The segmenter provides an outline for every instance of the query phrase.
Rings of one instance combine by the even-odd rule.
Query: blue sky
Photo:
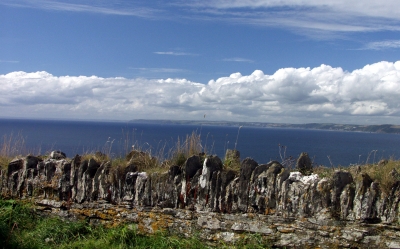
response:
[[[172,1],[94,1],[0,0],[0,116],[7,117],[95,119],[117,119],[126,120],[138,118],[187,119],[202,119],[206,113],[210,120],[226,120],[299,123],[312,122],[362,123],[399,123],[400,71],[399,57],[400,41],[400,6],[395,0],[375,1],[320,1],[279,0],[265,1],[256,0]]]

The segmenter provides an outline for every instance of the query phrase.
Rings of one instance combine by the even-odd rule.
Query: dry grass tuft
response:
[[[194,131],[189,135],[187,135],[185,140],[181,140],[178,136],[178,139],[176,145],[171,150],[169,154],[169,159],[165,161],[164,165],[169,166],[175,165],[182,166],[189,157],[193,155],[198,155],[202,154],[205,155],[205,152],[202,151],[203,148],[201,144],[201,140],[200,136],[201,135]]]
[[[396,183],[400,181],[400,161],[392,160],[381,160],[379,163],[373,164],[358,165],[347,167],[338,168],[332,167],[327,167],[321,166],[313,168],[313,173],[318,174],[322,178],[324,177],[331,178],[336,170],[341,169],[348,171],[352,174],[354,180],[356,181],[361,178],[361,174],[366,174],[371,177],[374,182],[378,183],[383,193],[387,195],[391,192],[393,187]]]
[[[313,173],[318,175],[321,178],[327,177],[328,178],[332,177],[334,172],[338,169],[337,168],[331,167],[322,166],[318,166],[313,168]]]
[[[0,146],[0,168],[6,169],[10,161],[15,157],[20,155],[27,154],[27,152],[25,143],[25,139],[20,132],[16,135],[15,136],[12,132],[10,135],[4,135],[2,144]]]
[[[149,153],[141,151],[139,151],[133,150],[135,151],[131,151],[126,157],[126,160],[128,165],[133,165],[137,167],[137,171],[147,171],[147,170],[160,167],[160,165],[159,160],[155,157],[154,157]]]
[[[396,182],[400,181],[400,161],[389,160],[385,161],[384,160],[377,164],[373,164],[365,165],[358,167],[351,167],[350,172],[352,172],[353,176],[358,174],[365,173],[369,175],[373,181],[379,183],[381,189],[385,194],[389,194]]]
[[[99,164],[103,162],[110,161],[110,160],[109,156],[100,152],[97,152],[93,153],[87,153],[81,156],[81,160],[83,161],[93,159]]]

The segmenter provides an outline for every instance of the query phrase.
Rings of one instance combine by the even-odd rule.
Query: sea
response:
[[[317,130],[278,128],[265,128],[246,126],[239,127],[229,126],[152,124],[129,122],[43,120],[9,119],[0,119],[0,150],[5,143],[10,148],[14,142],[19,154],[29,153],[39,155],[43,155],[55,150],[63,151],[70,158],[78,154],[93,153],[99,151],[115,158],[124,156],[133,148],[149,152],[154,156],[161,158],[168,158],[177,145],[178,141],[183,144],[186,137],[194,133],[200,136],[201,148],[208,154],[218,155],[222,160],[227,149],[237,149],[240,153],[241,159],[248,157],[252,158],[260,164],[275,160],[281,161],[290,157],[296,158],[303,152],[307,152],[315,165],[334,166],[346,166],[367,163],[375,163],[382,159],[400,159],[400,134],[391,134]]]

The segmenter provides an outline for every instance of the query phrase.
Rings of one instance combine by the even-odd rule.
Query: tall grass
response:
[[[180,139],[179,136],[176,145],[172,147],[168,153],[167,160],[165,164],[166,165],[170,166],[171,165],[177,165],[179,166],[183,165],[187,158],[193,155],[198,155],[203,152],[203,153],[207,153],[203,150],[203,147],[201,143],[201,135],[199,134],[195,131],[193,131],[190,135],[186,135],[186,139]]]
[[[5,135],[3,136],[3,140],[0,145],[0,168],[6,168],[8,164],[12,159],[14,157],[28,153],[28,151],[26,147],[25,139],[22,135],[22,133],[17,133],[15,136],[13,132],[9,135]]]
[[[356,177],[364,173],[368,174],[371,178],[375,182],[379,183],[380,188],[384,194],[390,194],[393,187],[396,183],[400,181],[400,161],[390,160],[383,160],[379,163],[369,164],[363,165],[359,167],[349,167],[349,171]]]
[[[378,163],[367,164],[350,166],[351,167],[332,167],[318,166],[313,169],[313,173],[318,174],[321,178],[325,177],[330,178],[338,170],[345,170],[351,173],[353,178],[356,182],[360,181],[363,174],[367,174],[371,179],[373,181],[379,184],[381,191],[386,195],[390,195],[392,190],[396,183],[400,181],[400,161],[391,159],[392,160],[382,160]]]
[[[175,144],[170,148],[168,152],[165,152],[166,144],[161,144],[161,140],[155,149],[151,147],[148,143],[141,144],[139,140],[131,143],[129,132],[124,134],[126,140],[123,143],[123,147],[127,152],[126,156],[116,156],[111,153],[113,144],[115,140],[109,138],[106,142],[101,152],[93,152],[82,155],[81,159],[86,160],[93,159],[100,163],[108,161],[110,162],[112,171],[123,173],[127,167],[134,165],[134,168],[138,171],[145,171],[149,173],[165,171],[171,166],[174,165],[182,166],[189,157],[193,155],[205,155],[205,150],[201,143],[201,137],[195,130],[190,134],[189,134],[183,139],[178,138]]]

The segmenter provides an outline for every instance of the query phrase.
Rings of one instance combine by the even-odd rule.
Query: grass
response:
[[[110,171],[117,173],[113,175],[122,176],[128,170],[132,171],[133,167],[137,171],[150,173],[163,172],[167,171],[169,167],[175,165],[182,166],[191,155],[200,155],[203,161],[206,155],[201,142],[200,134],[194,131],[183,139],[178,138],[176,144],[172,147],[168,153],[164,153],[165,147],[164,145],[154,154],[150,147],[140,146],[136,141],[126,156],[113,157],[110,153],[113,140],[108,140],[104,147],[103,152],[87,153],[81,156],[81,161],[93,159],[99,163],[111,162]],[[129,148],[128,143],[125,143],[124,147]]]
[[[348,170],[353,174],[353,177],[365,173],[369,175],[373,181],[378,182],[383,193],[389,195],[393,187],[396,182],[400,181],[400,161],[390,160],[385,161],[380,162],[382,163],[364,165],[359,167],[352,167]]]
[[[155,248],[159,249],[170,248],[192,248],[196,249],[211,248],[268,248],[268,244],[262,236],[255,234],[248,234],[234,244],[225,244],[221,242],[216,242],[213,244],[203,241],[197,236],[192,236],[188,238],[166,233],[159,233],[149,236],[139,234],[133,225],[126,224],[111,228],[107,228],[101,225],[94,226],[90,225],[85,221],[75,221],[63,220],[59,218],[46,217],[38,215],[30,205],[17,201],[0,199],[0,248],[19,248],[23,249],[46,248],[116,248],[120,249],[131,248]]]
[[[329,167],[319,166],[314,168],[312,172],[322,177],[331,178],[336,170],[345,170],[351,173],[355,182],[360,178],[362,174],[366,174],[371,177],[373,181],[379,184],[381,190],[384,194],[389,195],[395,183],[400,181],[400,161],[390,159],[392,160],[382,160],[378,163],[370,164],[358,165],[347,167]]]
[[[27,154],[27,151],[25,143],[25,138],[21,135],[23,134],[19,133],[15,136],[12,132],[10,135],[4,135],[3,137],[3,141],[0,145],[0,168],[3,169],[7,169],[7,167],[9,163],[15,157],[19,155],[26,154]]]
[[[169,158],[171,158],[167,164],[171,165],[175,165],[182,166],[186,160],[188,158],[193,155],[198,155],[203,152],[203,154],[207,152],[203,151],[203,147],[201,144],[201,135],[194,131],[189,135],[186,135],[186,136],[185,140],[181,140],[178,136],[178,139],[176,145],[172,148],[168,154]]]

